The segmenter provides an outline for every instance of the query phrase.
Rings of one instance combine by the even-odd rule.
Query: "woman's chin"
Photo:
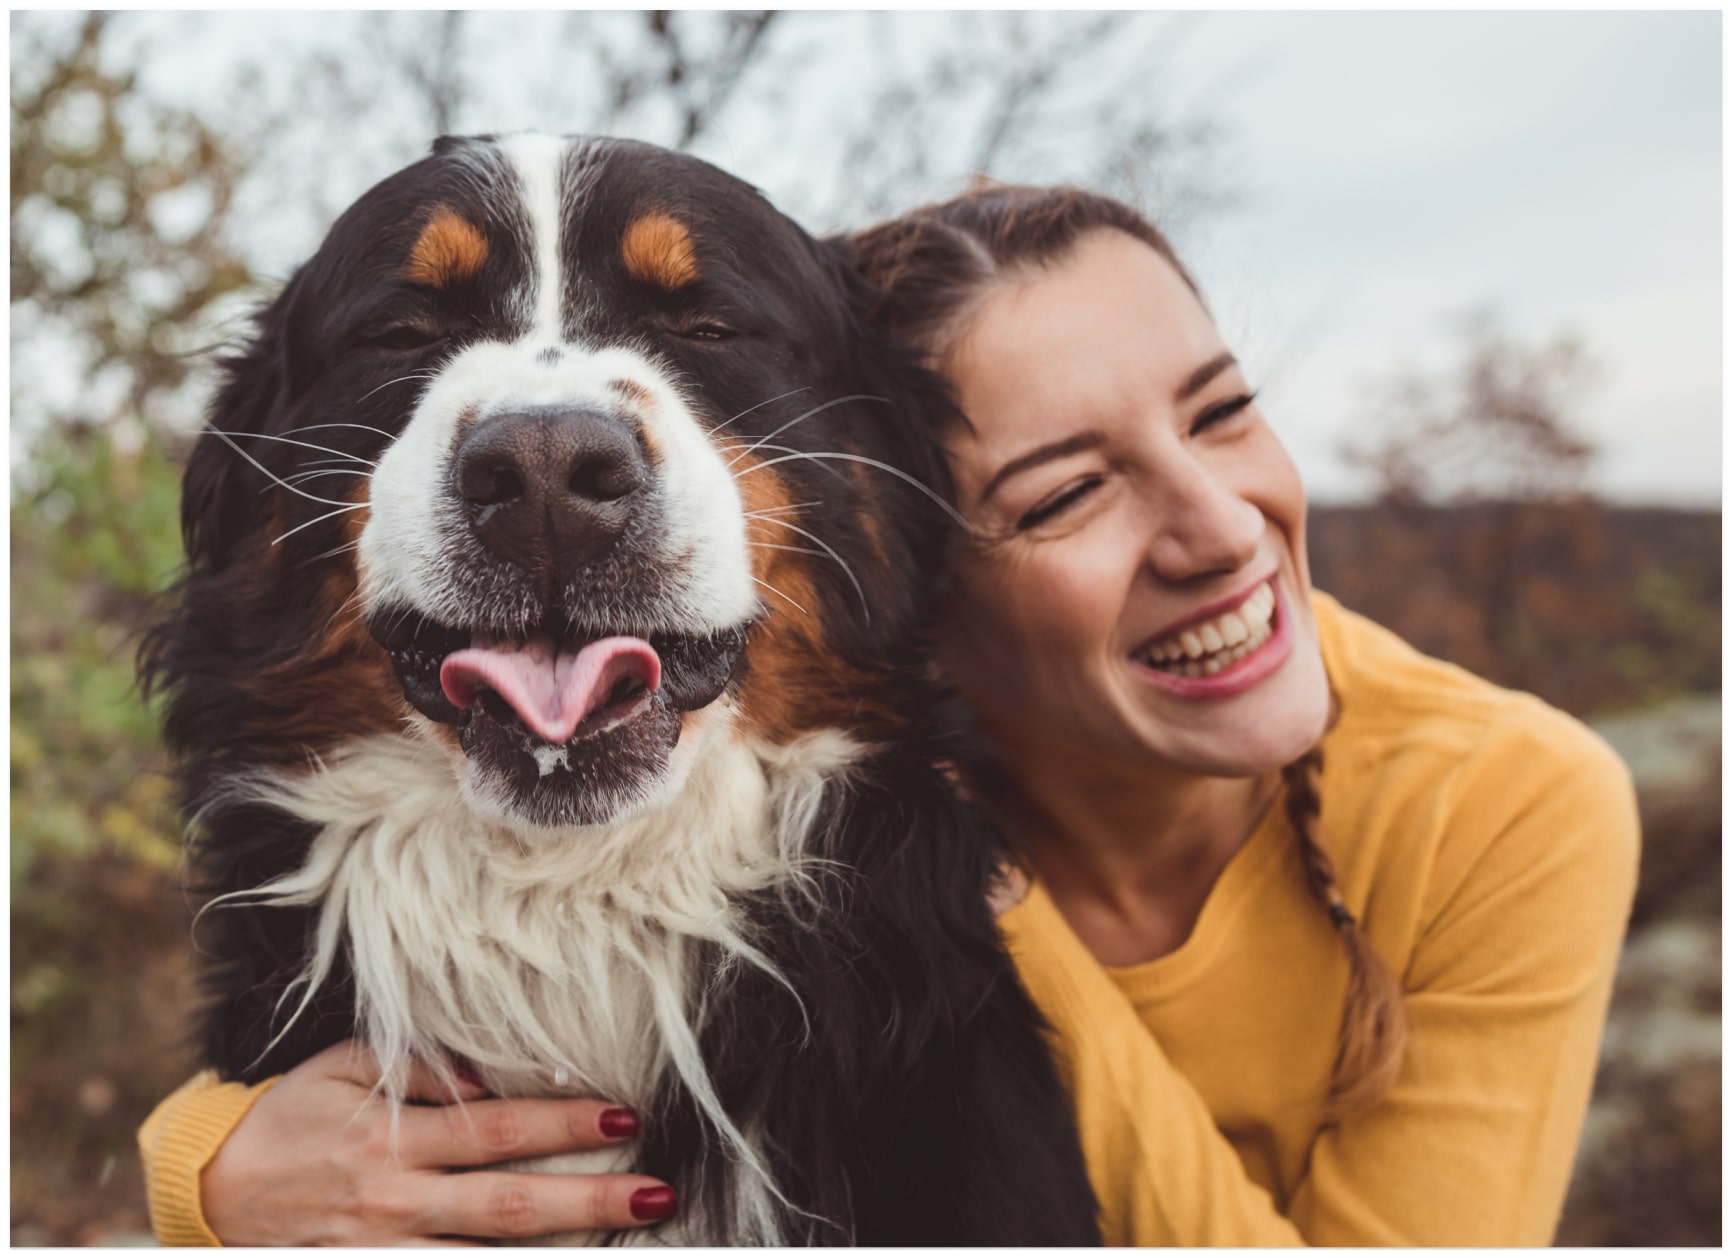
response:
[[[1328,682],[1315,641],[1301,632],[1279,665],[1250,686],[1200,702],[1192,695],[1176,695],[1170,685],[1151,684],[1146,666],[1133,665],[1133,684],[1141,689],[1140,740],[1153,757],[1202,776],[1251,777],[1275,770],[1300,758],[1320,741],[1328,725],[1330,703]]]

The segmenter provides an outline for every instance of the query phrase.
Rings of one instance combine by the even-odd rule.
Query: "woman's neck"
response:
[[[1278,773],[1240,779],[1204,776],[1166,766],[1142,764],[1117,769],[1048,761],[1038,766],[1011,763],[1018,793],[1011,803],[1019,820],[1035,870],[1070,924],[1103,964],[1123,966],[1151,960],[1177,949],[1188,937],[1217,878],[1252,834],[1278,791]]]

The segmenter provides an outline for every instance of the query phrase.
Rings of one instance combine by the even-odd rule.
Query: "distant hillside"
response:
[[[1721,513],[1581,504],[1565,506],[1490,503],[1463,507],[1313,506],[1309,528],[1313,583],[1430,654],[1448,659],[1496,682],[1531,691],[1577,715],[1596,715],[1642,706],[1677,695],[1721,689]]]

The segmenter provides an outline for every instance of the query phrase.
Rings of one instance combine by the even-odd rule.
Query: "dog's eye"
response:
[[[442,342],[448,338],[442,333],[433,332],[419,326],[408,324],[394,325],[374,334],[362,338],[362,344],[396,353],[413,352]]]
[[[737,336],[738,332],[730,326],[713,319],[703,319],[673,329],[675,335],[688,340],[715,342],[731,339]]]

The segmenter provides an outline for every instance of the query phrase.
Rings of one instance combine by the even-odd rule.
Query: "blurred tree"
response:
[[[1460,322],[1461,353],[1456,363],[1440,373],[1399,372],[1379,387],[1367,427],[1374,435],[1367,440],[1349,442],[1343,450],[1348,461],[1373,473],[1381,499],[1396,503],[1455,504],[1486,501],[1557,502],[1579,497],[1596,450],[1570,424],[1567,413],[1595,372],[1581,339],[1561,333],[1545,344],[1529,345],[1508,334],[1489,311],[1478,311]]]
[[[11,508],[13,885],[44,852],[78,854],[112,847],[163,868],[179,850],[161,800],[152,722],[133,695],[126,637],[178,565],[177,476],[169,455],[203,388],[200,360],[187,351],[220,302],[253,281],[232,233],[234,192],[248,166],[234,144],[194,113],[155,101],[139,91],[135,72],[114,66],[112,17],[91,13],[65,34],[16,24],[11,102],[11,295],[14,470]]]
[[[1559,622],[1555,606],[1560,597],[1578,603],[1573,612],[1587,624],[1603,612],[1579,576],[1605,548],[1603,510],[1585,488],[1595,449],[1572,425],[1568,413],[1595,372],[1582,340],[1563,333],[1542,344],[1528,344],[1510,335],[1487,309],[1459,321],[1459,358],[1440,373],[1400,371],[1381,384],[1362,428],[1374,435],[1344,445],[1343,457],[1373,474],[1381,501],[1417,540],[1438,527],[1426,517],[1438,508],[1453,509],[1466,525],[1451,584],[1466,603],[1438,609],[1441,616],[1466,614],[1478,623],[1477,671],[1516,688],[1536,690],[1553,683],[1555,645],[1540,626]]]
[[[1191,19],[1122,11],[1103,13],[958,13],[954,32],[924,57],[911,54],[909,32],[890,14],[872,15],[873,70],[863,74],[858,106],[848,112],[833,141],[840,156],[833,191],[817,203],[821,222],[857,225],[910,206],[910,198],[944,194],[960,176],[982,173],[1010,181],[1080,183],[1140,204],[1158,194],[1166,219],[1193,203],[1217,203],[1225,195],[1208,163],[1222,136],[1212,122],[1171,119],[1156,94],[1162,64],[1181,47]]]
[[[234,194],[248,167],[232,133],[145,94],[116,46],[114,18],[92,13],[71,24],[13,20],[11,96],[11,281],[13,472],[10,514],[10,796],[12,1104],[14,1238],[70,1242],[142,1228],[141,1187],[131,1148],[138,1118],[188,1065],[180,1019],[186,984],[184,911],[170,879],[181,847],[151,713],[137,700],[128,640],[151,598],[180,564],[174,435],[197,411],[206,368],[190,350],[206,337],[225,300],[253,281],[234,233]]]
[[[168,425],[191,409],[185,388],[201,364],[188,351],[210,332],[208,317],[221,298],[249,286],[253,277],[234,236],[234,198],[249,165],[234,137],[191,110],[164,104],[138,89],[136,70],[113,67],[111,14],[85,16],[69,44],[56,45],[46,29],[15,25],[11,105],[11,316],[14,371],[11,386],[15,439],[31,440],[64,425],[107,430],[124,449],[138,450],[146,437],[139,424]]]
[[[977,171],[1009,179],[1081,182],[1137,200],[1154,189],[1158,162],[1164,199],[1211,199],[1219,181],[1202,172],[1220,137],[1208,122],[1174,123],[1151,87],[1188,28],[1186,21],[1133,13],[840,13],[758,11],[570,12],[549,25],[545,15],[380,13],[364,20],[369,59],[325,49],[314,57],[331,117],[365,115],[390,133],[391,166],[410,160],[438,133],[535,129],[630,136],[713,159],[764,186],[776,203],[817,228],[853,225],[956,187]],[[325,113],[309,98],[308,118]]]

